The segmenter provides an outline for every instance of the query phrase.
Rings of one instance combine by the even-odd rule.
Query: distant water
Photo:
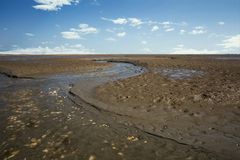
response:
[[[180,79],[178,80],[184,79],[188,79],[196,76],[200,76],[204,74],[203,71],[192,70],[188,69],[168,69],[160,68],[156,68],[154,71],[161,74],[162,75],[167,77],[171,79]]]
[[[213,56],[213,58],[221,60],[240,60],[240,54],[238,55],[219,55]]]

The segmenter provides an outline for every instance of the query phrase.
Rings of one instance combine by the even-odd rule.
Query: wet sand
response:
[[[139,56],[135,57],[125,56],[106,57],[100,56],[98,57],[79,57],[79,59],[67,57],[61,58],[45,58],[44,62],[38,58],[31,62],[23,60],[15,59],[10,61],[6,58],[0,62],[1,72],[13,76],[7,77],[2,75],[1,80],[0,105],[0,131],[0,159],[90,159],[176,159],[236,159],[239,155],[239,111],[239,62],[234,60],[217,60],[207,57],[186,57],[182,58],[176,57],[163,57]],[[136,70],[136,74],[132,77],[121,79],[114,79],[122,72],[117,72],[117,76],[113,74],[110,82],[98,84],[94,76],[104,77],[97,73],[105,73],[106,67],[112,67],[112,64],[90,61],[96,59],[105,59],[117,61],[126,61],[145,68],[144,72]],[[156,68],[179,68],[202,71],[204,73],[181,79],[173,79],[154,70]],[[75,76],[87,73],[87,78]],[[49,65],[55,67],[48,71]],[[89,81],[89,73],[91,78],[94,81]]]

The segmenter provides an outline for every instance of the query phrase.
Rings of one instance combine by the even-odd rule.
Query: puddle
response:
[[[240,57],[219,57],[215,59],[222,60],[240,60]]]
[[[218,56],[214,57],[215,59],[222,60],[240,60],[240,56],[238,55],[221,55],[223,56]]]
[[[154,71],[170,78],[171,79],[179,79],[177,80],[185,79],[189,79],[193,77],[200,76],[204,75],[203,74],[203,71],[194,70],[188,69],[165,69],[157,68],[159,69],[155,69]]]

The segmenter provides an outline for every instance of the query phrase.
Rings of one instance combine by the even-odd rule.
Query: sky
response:
[[[0,54],[240,54],[240,0],[0,0]]]

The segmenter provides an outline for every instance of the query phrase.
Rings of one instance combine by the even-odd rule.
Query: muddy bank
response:
[[[166,137],[191,146],[204,148],[225,158],[236,159],[240,156],[240,126],[239,116],[240,114],[240,83],[238,79],[240,79],[240,65],[239,60],[231,59],[224,60],[211,57],[159,57],[131,58],[125,59],[146,67],[150,72],[133,77],[108,83],[97,88],[92,98],[86,97],[87,100],[99,107],[112,113],[128,117],[129,121],[144,131],[148,132],[155,135]],[[155,71],[156,67],[158,69],[179,69],[199,71],[201,74],[195,75],[185,78],[176,79]]]

